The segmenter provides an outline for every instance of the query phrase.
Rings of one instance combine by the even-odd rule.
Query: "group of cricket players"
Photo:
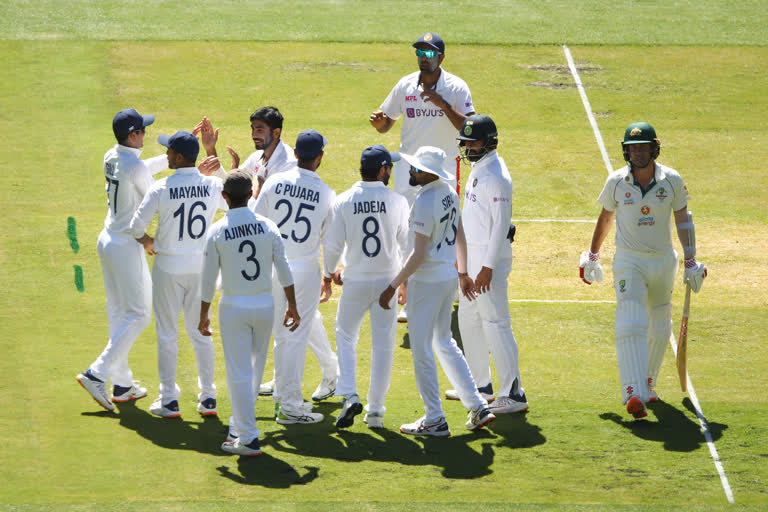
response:
[[[179,418],[181,390],[176,383],[179,318],[181,314],[196,356],[199,391],[196,410],[203,416],[218,415],[211,316],[217,317],[224,357],[231,414],[223,451],[251,457],[262,453],[254,410],[258,394],[273,396],[277,424],[314,424],[325,420],[312,404],[337,395],[342,401],[335,427],[349,428],[358,414],[371,430],[385,428],[386,398],[391,382],[398,318],[406,319],[417,389],[424,404],[424,416],[399,428],[405,435],[450,436],[441,398],[460,401],[468,411],[467,430],[484,428],[500,414],[520,413],[529,409],[518,366],[518,346],[511,326],[507,292],[512,260],[512,179],[497,149],[500,135],[492,118],[475,112],[466,82],[442,69],[446,45],[437,34],[427,32],[414,43],[419,70],[402,78],[368,121],[383,134],[404,116],[399,153],[378,144],[363,149],[352,187],[337,195],[322,179],[321,165],[328,140],[314,129],[300,132],[292,148],[282,140],[283,116],[276,107],[260,107],[251,116],[251,136],[257,150],[240,165],[240,157],[231,147],[232,170],[224,171],[216,149],[218,134],[206,116],[193,130],[157,137],[166,154],[140,160],[146,130],[155,118],[126,108],[112,119],[116,144],[103,158],[108,211],[97,245],[106,291],[109,340],[101,355],[76,379],[103,408],[112,411],[118,403],[144,398],[148,391],[133,380],[127,354],[154,314],[158,347],[159,395],[148,410],[163,418]],[[626,129],[621,148],[628,166],[610,174],[598,199],[602,207],[589,250],[580,255],[580,276],[587,284],[603,279],[599,250],[616,218],[616,253],[613,266],[617,301],[615,334],[623,401],[633,418],[646,417],[646,404],[659,399],[654,388],[671,330],[671,295],[679,258],[672,245],[670,220],[673,216],[685,257],[684,281],[697,293],[707,272],[695,259],[694,225],[687,211],[688,192],[678,172],[656,162],[661,145],[652,126],[635,122]],[[370,320],[370,374],[365,405],[358,394],[357,349],[360,328],[367,312]],[[304,402],[302,386],[308,347],[322,369],[322,379],[309,402]],[[334,287],[341,290],[334,327],[335,352],[317,307],[332,296]],[[463,351],[452,337],[451,318],[456,300]],[[459,198],[459,157],[472,165]],[[440,393],[435,355],[453,388]],[[262,384],[272,336],[274,377]],[[495,393],[489,365],[492,355],[498,380]],[[171,169],[172,175],[155,182],[153,174]],[[217,315],[209,308],[220,290]],[[151,275],[145,253],[154,256]],[[154,236],[146,231],[156,217]]]

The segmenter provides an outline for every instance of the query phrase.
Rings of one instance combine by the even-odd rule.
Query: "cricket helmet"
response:
[[[656,159],[659,155],[661,146],[660,141],[657,137],[655,130],[649,123],[643,122],[636,122],[631,124],[626,128],[622,145],[622,151],[625,161],[629,162],[629,154],[628,145],[647,143],[651,145],[651,158]]]
[[[498,145],[498,132],[495,123],[489,116],[482,114],[473,114],[465,119],[463,124],[456,139],[459,141],[459,145],[462,149],[462,158],[471,162],[477,161],[488,153],[496,149]],[[484,145],[478,150],[473,150],[470,154],[465,145],[465,141],[484,141]]]

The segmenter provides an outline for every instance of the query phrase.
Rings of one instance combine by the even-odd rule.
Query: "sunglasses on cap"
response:
[[[433,58],[437,57],[440,53],[435,50],[431,50],[431,49],[426,50],[422,49],[416,49],[415,53],[418,57]]]

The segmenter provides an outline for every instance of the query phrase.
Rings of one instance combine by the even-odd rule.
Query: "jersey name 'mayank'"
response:
[[[195,186],[169,187],[170,199],[198,198],[205,197],[210,197],[210,185],[197,185]]]
[[[225,241],[231,240],[243,237],[263,234],[265,231],[262,224],[254,223],[249,223],[247,224],[239,225],[224,229],[224,237]]]
[[[353,214],[385,213],[387,213],[386,209],[386,205],[384,201],[377,201],[373,200],[371,201],[359,201],[354,203],[354,209]]]
[[[287,183],[278,183],[275,187],[275,194],[282,195],[320,204],[320,195],[318,191],[298,185]]]

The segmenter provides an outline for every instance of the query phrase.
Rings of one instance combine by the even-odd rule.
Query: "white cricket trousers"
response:
[[[150,275],[143,248],[131,236],[112,233],[103,228],[98,238],[97,249],[100,260],[105,288],[108,323],[109,340],[103,351],[90,367],[92,374],[101,380],[106,382],[111,376],[112,384],[128,388],[133,382],[133,376],[128,360],[130,349],[151,320],[152,296],[152,287]]]
[[[677,253],[645,253],[618,247],[613,261],[614,285],[617,301],[615,324],[615,338],[623,403],[627,403],[629,397],[634,395],[644,401],[648,400],[648,385],[655,385],[671,332],[671,298],[678,265]]]
[[[158,267],[157,257],[152,271],[153,289],[153,303],[156,323],[158,351],[159,392],[163,405],[180,397],[180,390],[176,383],[178,344],[178,322],[182,309],[184,313],[184,324],[196,356],[198,373],[198,385],[201,391],[198,397],[199,401],[216,397],[216,388],[214,382],[214,350],[211,337],[202,335],[198,330],[201,296],[200,286],[201,274],[171,274]]]
[[[367,411],[381,414],[385,413],[385,400],[390,385],[395,346],[397,309],[393,307],[386,311],[380,307],[378,301],[381,293],[393,279],[394,274],[362,280],[345,279],[338,305],[335,327],[335,335],[340,374],[336,389],[335,396],[346,396],[357,393],[356,378],[356,349],[360,328],[366,312],[369,312],[371,331],[371,363],[369,389],[367,397],[368,407]]]
[[[286,410],[298,414],[303,410],[302,384],[309,336],[324,337],[325,343],[330,347],[325,330],[318,331],[318,307],[320,298],[321,272],[319,261],[294,260],[289,262],[293,276],[297,307],[301,320],[298,328],[292,332],[282,324],[287,306],[287,301],[281,285],[273,272],[273,292],[275,300],[274,321],[274,351],[275,385],[273,400]],[[322,320],[320,316],[319,327],[322,328]]]
[[[478,295],[475,300],[469,301],[459,292],[459,325],[465,357],[478,386],[483,387],[491,383],[489,352],[492,356],[499,380],[499,387],[497,391],[499,397],[507,396],[513,393],[520,394],[524,392],[521,383],[518,358],[518,346],[510,322],[508,295],[508,278],[512,263],[511,259],[499,263],[493,272],[489,291]],[[468,247],[468,274],[474,280],[482,268],[482,263],[486,247]]]
[[[458,279],[453,278],[448,280],[433,282],[422,281],[412,277],[408,280],[408,293],[406,309],[408,317],[408,328],[417,388],[425,406],[427,424],[435,422],[443,417],[437,371],[433,350],[436,352],[441,365],[452,386],[456,389],[462,404],[467,408],[472,410],[487,404],[478,391],[467,363],[451,334],[451,317]]]
[[[231,432],[240,437],[243,443],[247,444],[260,435],[254,416],[254,412],[257,395],[254,391],[254,382],[261,382],[268,352],[274,313],[272,296],[268,293],[256,296],[236,296],[230,297],[222,296],[219,306],[219,324],[226,369],[226,376],[232,412],[229,428]]]

